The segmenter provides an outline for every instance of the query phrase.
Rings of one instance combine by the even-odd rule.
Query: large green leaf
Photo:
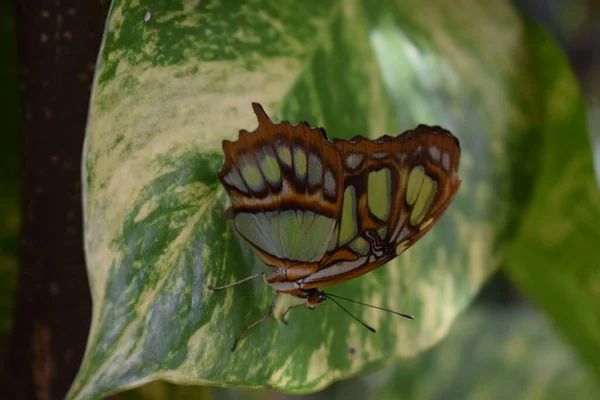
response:
[[[533,310],[526,308],[519,310],[497,307],[476,307],[460,317],[451,333],[437,346],[418,357],[364,379],[376,388],[374,398],[383,400],[392,399],[529,399],[559,400],[571,397],[579,399],[597,399],[600,388],[595,380],[587,372],[585,366],[561,340],[545,320]]]
[[[549,314],[553,321],[578,349],[600,381],[600,190],[594,176],[593,156],[590,147],[590,138],[587,134],[585,107],[575,79],[569,68],[567,59],[554,43],[542,32],[532,27],[530,33],[535,57],[544,68],[540,68],[540,101],[545,118],[543,122],[543,154],[540,161],[539,178],[536,182],[532,199],[523,218],[521,228],[509,250],[506,266],[511,276],[529,297]]]
[[[561,400],[570,397],[578,399],[597,399],[600,387],[587,372],[585,366],[542,317],[533,309],[526,307],[499,307],[478,305],[460,316],[447,336],[439,344],[416,357],[374,374],[336,384],[317,394],[305,396],[302,400],[420,399],[528,399]],[[171,385],[163,382],[154,382],[122,395],[125,400],[207,399],[254,400],[274,398],[270,393],[228,389]],[[279,395],[279,400],[294,400],[298,397]]]
[[[73,398],[97,397],[159,378],[179,383],[274,388],[292,392],[310,392],[349,376],[380,368],[396,359],[416,355],[442,338],[459,312],[464,309],[499,262],[513,223],[520,220],[520,205],[528,201],[537,164],[539,137],[537,70],[527,41],[525,25],[508,3],[485,4],[474,0],[421,2],[414,0],[377,2],[364,0],[262,2],[250,1],[115,1],[112,5],[96,75],[84,152],[85,243],[94,311],[86,356],[69,395]],[[463,151],[460,174],[464,183],[449,210],[428,236],[401,258],[361,278],[336,286],[332,292],[416,315],[414,322],[364,308],[352,307],[353,312],[379,330],[374,336],[329,302],[313,312],[301,308],[291,315],[289,327],[270,319],[252,330],[233,355],[228,349],[243,326],[266,313],[273,291],[258,280],[223,292],[209,292],[206,285],[227,283],[265,269],[244,243],[227,226],[222,216],[226,200],[215,175],[222,162],[221,140],[236,138],[238,129],[256,127],[249,102],[258,100],[275,119],[304,120],[327,129],[330,136],[346,138],[358,134],[374,137],[414,127],[417,123],[440,124],[459,136]]]

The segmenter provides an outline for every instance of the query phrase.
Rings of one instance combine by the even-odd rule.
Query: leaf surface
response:
[[[526,26],[509,4],[461,0],[458,5],[441,0],[427,2],[319,1],[266,3],[258,1],[116,1],[112,4],[95,79],[84,152],[85,246],[94,310],[86,356],[69,395],[73,398],[96,398],[159,378],[177,383],[270,388],[299,393],[316,391],[337,380],[381,368],[396,359],[417,355],[441,339],[498,264],[523,211],[521,205],[529,201],[538,166],[540,135],[537,66],[531,57]],[[305,121],[325,128],[330,137],[348,138],[358,134],[374,138],[386,134],[397,134],[420,123],[442,125],[461,139],[461,189],[444,217],[418,244],[396,260],[360,278],[336,286],[331,293],[416,315],[412,322],[366,308],[348,307],[378,331],[374,336],[329,302],[314,311],[295,309],[286,327],[271,318],[250,331],[233,355],[228,349],[244,326],[265,314],[274,291],[258,280],[221,292],[209,292],[207,285],[221,285],[265,270],[251,250],[232,232],[222,215],[227,200],[215,176],[222,163],[221,140],[236,138],[239,129],[254,130],[256,123],[249,103],[258,101],[275,120]],[[465,24],[464,9],[469,8],[469,21]]]

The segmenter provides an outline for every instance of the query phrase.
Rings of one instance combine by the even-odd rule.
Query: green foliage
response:
[[[481,303],[458,318],[449,335],[433,348],[416,357],[370,375],[338,383],[317,394],[306,396],[303,400],[381,399],[417,399],[421,400],[446,399],[498,399],[559,400],[571,397],[579,399],[593,399],[600,390],[596,382],[587,374],[581,363],[540,315],[533,310],[521,307],[501,308]],[[270,399],[271,393],[227,389],[172,385],[162,382],[155,382],[123,394],[124,400],[207,399]],[[280,396],[282,400],[294,400],[295,396]]]
[[[528,259],[518,270],[541,268],[545,255],[517,249],[515,232],[527,239],[542,226],[534,208],[554,182],[552,172],[574,173],[585,184],[592,173],[581,141],[586,136],[578,90],[565,63],[552,63],[555,75],[563,78],[559,93],[545,74],[548,50],[551,62],[562,60],[550,40],[525,21],[505,2],[399,0],[392,2],[359,0],[262,2],[258,1],[114,1],[96,75],[84,152],[85,247],[94,307],[87,353],[69,396],[73,398],[96,398],[156,379],[185,384],[269,388],[298,393],[318,391],[334,381],[380,369],[396,360],[420,354],[445,336],[456,316],[465,309],[510,248],[510,266],[518,265],[520,252]],[[236,138],[238,129],[255,129],[250,101],[260,102],[272,117],[296,122],[302,119],[326,128],[330,137],[347,138],[357,134],[373,137],[400,132],[421,123],[441,125],[458,135],[463,151],[460,174],[464,183],[446,215],[422,241],[397,260],[361,278],[336,286],[331,292],[416,315],[414,322],[355,307],[351,310],[379,331],[373,336],[329,303],[312,312],[302,308],[291,315],[289,327],[271,319],[252,330],[233,354],[228,349],[243,326],[265,314],[273,292],[258,280],[218,294],[207,290],[206,285],[227,283],[265,269],[246,245],[227,226],[221,214],[227,201],[215,175],[222,161],[221,140]],[[560,123],[569,123],[574,147],[562,156],[555,138],[555,112],[566,110]],[[586,203],[589,226],[597,226],[598,197],[592,191]],[[573,100],[563,109],[553,109],[562,94]],[[599,320],[585,319],[585,326],[598,333]],[[570,319],[574,331],[583,327],[576,318]]]
[[[542,122],[543,152],[532,197],[522,218],[521,228],[511,244],[506,263],[507,271],[524,292],[542,309],[550,315],[554,323],[576,347],[599,379],[600,377],[600,272],[600,192],[595,179],[593,161],[587,129],[584,103],[576,82],[569,69],[566,58],[556,45],[544,34],[530,26],[530,40],[535,44],[533,53],[540,66],[540,96],[544,118]]]
[[[572,354],[569,348],[552,330],[545,320],[533,310],[525,308],[502,308],[490,306],[480,306],[469,310],[465,315],[460,317],[449,335],[435,348],[426,352],[421,356],[404,363],[399,363],[389,370],[378,373],[369,379],[376,388],[374,398],[381,399],[532,399],[557,400],[571,397],[581,399],[597,398],[600,388],[586,370],[582,362]]]

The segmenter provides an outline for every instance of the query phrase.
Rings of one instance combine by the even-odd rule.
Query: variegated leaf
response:
[[[506,240],[521,215],[513,200],[528,201],[530,190],[516,190],[509,176],[518,170],[513,157],[527,147],[527,161],[518,165],[519,183],[532,182],[539,153],[537,124],[529,117],[539,109],[534,90],[523,90],[523,82],[535,82],[536,72],[528,59],[523,21],[507,3],[462,0],[457,4],[439,0],[424,3],[414,0],[380,3],[363,0],[261,2],[257,1],[116,1],[112,4],[95,80],[84,153],[85,248],[94,306],[93,319],[86,356],[69,395],[73,399],[98,397],[160,378],[178,383],[275,388],[291,392],[311,392],[336,381],[422,352],[444,336],[458,313],[465,308],[499,262]],[[459,137],[462,149],[461,172],[462,186],[449,210],[432,231],[402,257],[360,278],[335,286],[335,293],[416,315],[414,322],[364,308],[352,307],[353,312],[379,331],[374,336],[330,303],[314,311],[295,310],[287,327],[272,319],[255,328],[232,355],[228,349],[242,328],[265,313],[273,291],[258,280],[221,293],[209,292],[206,285],[229,282],[265,270],[251,250],[228,227],[223,217],[225,195],[215,175],[222,163],[221,140],[235,138],[239,129],[254,129],[256,123],[249,104],[260,101],[275,120],[306,121],[326,128],[331,137],[348,138],[358,134],[371,137],[397,133],[421,123],[441,125]],[[465,25],[463,9],[469,9],[469,23]]]

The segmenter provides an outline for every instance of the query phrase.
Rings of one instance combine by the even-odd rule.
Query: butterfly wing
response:
[[[458,174],[460,151],[459,140],[444,128],[419,125],[416,129],[405,132],[397,137],[384,136],[374,141],[359,136],[349,140],[335,140],[334,144],[340,153],[344,171],[344,195],[338,236],[332,251],[325,256],[318,271],[303,280],[302,288],[307,289],[335,284],[361,275],[388,262],[406,250],[421,238],[440,218],[449,205],[460,185]]]
[[[326,138],[324,130],[310,127],[305,121],[294,126],[286,122],[274,124],[258,103],[252,103],[259,122],[258,128],[252,132],[241,130],[237,142],[223,141],[225,159],[224,164],[218,176],[231,199],[232,205],[227,212],[236,230],[254,249],[267,265],[284,267],[300,263],[318,262],[323,258],[337,229],[337,216],[342,203],[342,166],[338,151]]]

